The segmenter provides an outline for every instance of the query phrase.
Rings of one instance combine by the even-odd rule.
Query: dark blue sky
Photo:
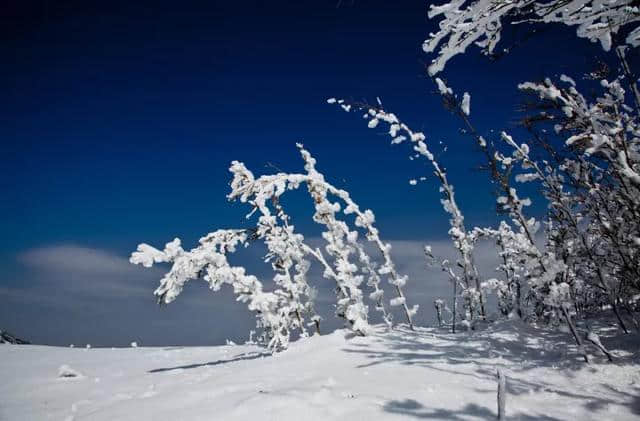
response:
[[[93,313],[105,302],[98,293],[82,295],[75,286],[58,287],[71,279],[84,279],[86,289],[114,274],[92,274],[90,268],[62,264],[59,259],[78,260],[87,252],[120,262],[142,241],[160,246],[179,235],[187,248],[211,229],[243,225],[244,207],[227,203],[230,160],[242,160],[256,173],[273,171],[267,162],[289,172],[302,170],[294,142],[302,141],[315,156],[330,181],[351,191],[356,200],[375,211],[381,229],[388,239],[423,242],[445,238],[447,229],[434,178],[413,188],[407,181],[429,173],[424,163],[410,162],[405,145],[391,147],[382,132],[368,129],[358,114],[346,114],[325,103],[330,96],[374,100],[376,96],[414,128],[423,130],[432,144],[444,141],[449,148],[440,158],[448,169],[470,224],[491,224],[495,217],[485,175],[473,169],[482,162],[469,141],[458,133],[459,123],[442,108],[430,82],[423,77],[421,42],[436,25],[426,18],[426,2],[352,1],[314,1],[162,2],[10,1],[0,24],[0,93],[1,185],[0,222],[5,239],[0,248],[0,326],[41,342],[62,344],[81,338],[105,344],[120,342],[115,321],[108,335],[89,329],[80,336],[64,336],[79,317],[87,322],[108,325],[112,315],[126,307],[139,326],[125,334],[137,336],[155,316],[151,293],[158,277],[123,268],[121,285],[144,285],[148,299],[115,296],[100,317]],[[552,28],[494,64],[474,50],[451,61],[444,75],[455,90],[472,94],[472,116],[480,131],[491,137],[490,129],[513,131],[520,97],[515,87],[518,82],[566,73],[578,79],[599,48],[575,37],[571,29]],[[149,343],[210,343],[221,338],[202,338],[191,324],[173,326],[188,332],[180,338],[162,340],[160,327],[144,339]],[[291,204],[296,224],[311,236],[318,234],[303,199]],[[210,314],[203,310],[192,317],[199,320]],[[177,314],[164,312],[167,321]]]

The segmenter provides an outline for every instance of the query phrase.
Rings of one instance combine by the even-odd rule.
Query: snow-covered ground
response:
[[[348,338],[344,330],[294,343],[288,351],[272,356],[255,346],[186,347],[106,349],[63,348],[27,345],[0,345],[0,420],[9,420],[349,420],[435,419],[452,420],[491,419],[496,415],[496,367],[502,367],[508,378],[507,419],[541,420],[636,420],[640,418],[640,358],[637,335],[615,336],[612,329],[601,331],[602,342],[617,356],[613,365],[598,355],[590,366],[583,363],[572,346],[565,347],[569,335],[557,332],[540,331],[516,322],[501,322],[486,330],[453,335],[432,329],[387,331],[379,326],[371,336]]]

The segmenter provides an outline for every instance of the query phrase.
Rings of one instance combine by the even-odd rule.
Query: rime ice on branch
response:
[[[131,254],[130,262],[148,267],[156,263],[171,263],[171,270],[160,280],[160,285],[154,293],[160,303],[170,303],[181,293],[187,281],[203,277],[213,291],[217,291],[225,284],[231,285],[238,300],[248,304],[249,310],[256,312],[257,324],[264,332],[264,340],[271,349],[276,350],[284,348],[288,345],[291,330],[295,328],[295,321],[286,313],[287,303],[282,298],[288,294],[280,288],[273,292],[264,292],[262,283],[254,276],[246,274],[244,267],[230,266],[226,254],[233,253],[238,245],[245,245],[247,241],[247,230],[218,230],[200,239],[199,246],[188,251],[184,250],[179,239],[169,242],[162,251],[143,243],[139,245],[137,251]]]
[[[640,20],[640,11],[637,1],[631,0],[543,0],[539,1],[527,0],[453,0],[448,3],[440,5],[431,5],[428,13],[429,19],[442,15],[443,19],[439,23],[439,30],[435,33],[431,33],[423,45],[424,52],[437,52],[437,56],[429,67],[429,72],[432,76],[443,70],[447,62],[456,55],[464,53],[472,43],[481,48],[484,54],[491,55],[500,41],[503,24],[530,23],[538,22],[551,23],[559,23],[570,26],[577,26],[577,35],[595,42],[599,42],[607,52],[612,46],[612,35],[618,33],[623,26],[631,26],[632,30],[626,38],[626,43],[634,47],[640,45],[640,29],[637,25]]]
[[[464,224],[464,217],[456,202],[454,188],[448,181],[446,172],[440,165],[428,148],[425,135],[421,132],[414,132],[404,123],[399,120],[395,114],[386,112],[381,106],[375,107],[359,104],[358,108],[366,112],[363,117],[368,120],[368,128],[376,128],[382,121],[389,126],[388,134],[392,139],[391,144],[398,144],[407,141],[412,142],[414,152],[419,156],[426,158],[432,166],[435,174],[441,185],[440,190],[443,195],[441,202],[445,211],[451,215],[449,232],[455,247],[458,251],[461,259],[460,264],[463,270],[463,295],[466,301],[467,317],[473,319],[476,311],[481,317],[485,317],[484,300],[480,287],[480,283],[473,256],[474,240],[467,231]],[[440,91],[449,92],[449,88],[439,79],[437,79]],[[344,101],[331,98],[327,103],[344,105]],[[464,101],[468,106],[470,97],[466,94]],[[451,279],[456,282],[457,276]]]
[[[268,198],[274,197],[279,198],[286,190],[297,189],[301,184],[305,184],[313,200],[315,208],[314,221],[324,226],[323,238],[327,243],[325,250],[334,262],[332,267],[320,250],[306,247],[306,251],[315,258],[325,267],[324,276],[334,280],[337,285],[338,301],[337,314],[348,319],[357,331],[365,332],[367,328],[366,319],[367,309],[362,300],[362,292],[359,287],[363,280],[363,275],[358,273],[358,267],[353,261],[355,256],[364,266],[364,271],[369,274],[369,285],[375,289],[370,298],[376,302],[376,307],[382,312],[386,322],[390,323],[389,315],[382,304],[383,292],[379,285],[380,275],[388,275],[390,284],[394,286],[398,300],[391,303],[403,306],[409,325],[413,328],[412,317],[417,310],[417,305],[409,310],[402,290],[407,278],[398,275],[390,253],[391,246],[382,242],[378,230],[374,225],[375,217],[371,210],[362,210],[351,198],[348,192],[337,188],[326,181],[324,175],[315,168],[316,160],[299,143],[298,147],[305,162],[306,174],[290,174],[282,173],[255,178],[241,163],[234,162],[231,170],[235,174],[229,199],[247,201],[260,209]],[[343,213],[347,215],[354,214],[356,229],[362,229],[367,239],[378,247],[383,257],[383,265],[378,269],[376,275],[371,277],[372,261],[359,243],[357,230],[351,230],[346,222],[337,219],[336,215],[341,209],[341,204],[330,200],[331,195],[342,201],[345,207]]]
[[[301,145],[297,145],[305,163],[306,174],[277,173],[256,178],[241,162],[233,161],[229,170],[233,175],[228,199],[250,204],[253,208],[246,218],[259,214],[255,228],[240,230],[218,230],[202,238],[199,246],[189,251],[183,250],[179,239],[169,242],[162,251],[142,243],[129,259],[133,263],[149,267],[156,263],[171,263],[171,269],[163,278],[155,293],[160,303],[170,303],[181,293],[187,281],[202,277],[215,292],[225,284],[231,285],[239,300],[247,303],[250,310],[256,313],[257,325],[262,331],[261,341],[274,351],[287,348],[292,333],[297,332],[303,337],[308,336],[307,325],[314,325],[318,331],[320,319],[315,313],[313,303],[315,291],[306,281],[312,258],[324,267],[323,276],[335,282],[337,297],[336,315],[347,320],[350,328],[361,336],[368,332],[368,307],[364,302],[361,286],[366,276],[366,285],[372,289],[369,297],[387,325],[391,327],[392,319],[384,303],[384,293],[380,284],[381,276],[387,276],[398,294],[389,304],[404,308],[409,326],[413,328],[412,318],[418,306],[408,309],[403,291],[407,279],[398,275],[390,255],[391,246],[381,241],[373,212],[369,210],[362,211],[346,191],[332,186],[315,167],[316,161]],[[303,235],[296,232],[280,201],[281,197],[286,191],[296,189],[305,184],[315,207],[314,221],[324,226],[322,236],[326,243],[323,251],[305,244]],[[275,274],[273,280],[276,287],[272,292],[265,292],[262,283],[254,276],[245,274],[245,268],[230,266],[226,255],[234,252],[237,246],[247,246],[254,240],[261,240],[267,247],[265,261],[270,263]],[[382,254],[382,264],[379,268],[358,239],[358,230],[362,230],[367,240],[375,244]],[[337,217],[343,203],[345,215],[355,214],[355,230]]]

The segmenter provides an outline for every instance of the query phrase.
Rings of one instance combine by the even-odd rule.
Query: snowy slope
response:
[[[0,347],[0,420],[323,420],[450,419],[457,420],[490,419],[496,415],[496,367],[503,367],[508,378],[507,419],[579,420],[637,420],[640,416],[640,378],[637,334],[622,339],[601,334],[603,341],[617,356],[616,364],[608,364],[597,355],[592,365],[586,366],[577,355],[558,344],[569,339],[566,334],[541,331],[513,322],[504,322],[484,331],[453,335],[426,329],[414,333],[402,329],[389,332],[379,326],[370,337],[345,338],[345,330],[294,343],[288,351],[272,356],[253,346],[88,349],[6,345]],[[65,364],[83,377],[59,378],[59,368]]]

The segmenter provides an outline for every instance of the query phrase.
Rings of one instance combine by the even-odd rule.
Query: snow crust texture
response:
[[[282,420],[399,420],[404,419],[483,420],[496,418],[496,370],[500,368],[506,377],[506,420],[637,420],[640,415],[640,371],[636,368],[639,356],[636,335],[612,336],[616,327],[600,326],[598,332],[602,341],[614,353],[616,364],[607,364],[605,356],[595,357],[589,366],[581,362],[567,333],[539,330],[516,321],[504,321],[485,330],[454,335],[433,329],[418,329],[414,332],[402,328],[391,330],[375,325],[369,337],[356,337],[344,330],[295,342],[286,351],[272,355],[253,345],[205,347],[90,349],[3,345],[0,352],[0,420]],[[62,366],[81,373],[83,377],[58,377]]]

